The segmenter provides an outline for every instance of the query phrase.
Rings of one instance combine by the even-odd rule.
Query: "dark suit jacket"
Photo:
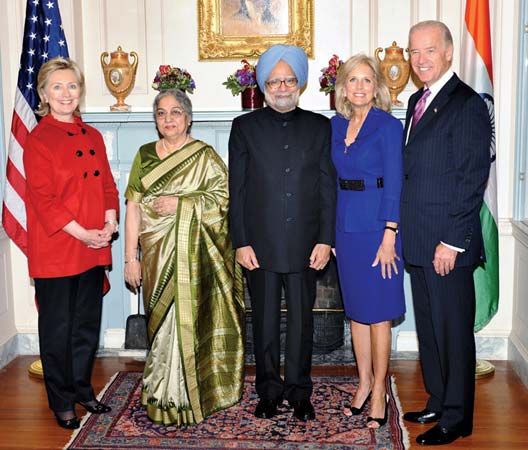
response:
[[[335,233],[335,171],[330,159],[330,122],[324,116],[297,108],[293,111],[284,114],[267,107],[238,117],[233,122],[229,142],[230,232],[234,248],[252,245],[262,269],[284,273],[301,271],[309,267],[309,257],[316,243],[333,245]]]
[[[401,227],[404,257],[406,262],[418,266],[431,267],[435,249],[440,241],[466,250],[457,256],[456,266],[474,265],[483,257],[481,227],[479,214],[489,173],[491,128],[488,112],[485,103],[475,91],[454,75],[429,105],[422,118],[410,135],[404,149],[404,179],[401,200]],[[422,93],[422,88],[410,98],[407,113],[404,140],[408,130],[415,105]]]

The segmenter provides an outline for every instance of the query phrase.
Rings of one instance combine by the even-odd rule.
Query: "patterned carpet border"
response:
[[[292,417],[292,410],[285,402],[280,409],[280,413],[272,419],[256,419],[253,414],[257,399],[254,389],[254,377],[246,377],[243,398],[239,404],[214,414],[196,426],[184,428],[168,427],[151,423],[140,403],[141,372],[119,372],[114,375],[98,398],[112,407],[112,413],[100,415],[86,414],[79,429],[64,448],[74,450],[117,449],[138,450],[161,449],[186,450],[262,450],[401,450],[409,447],[408,433],[402,422],[402,415],[394,378],[387,379],[387,391],[389,395],[389,419],[387,425],[377,431],[366,428],[366,421],[369,407],[365,408],[363,414],[349,418],[341,413],[342,404],[351,401],[357,388],[358,380],[354,377],[314,377],[314,389],[312,397],[317,416],[316,421],[300,422]]]

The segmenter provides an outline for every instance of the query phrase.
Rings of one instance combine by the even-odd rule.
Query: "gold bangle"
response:
[[[103,223],[107,224],[111,224],[116,226],[117,229],[118,226],[118,222],[116,220],[110,219],[112,220],[107,220]]]

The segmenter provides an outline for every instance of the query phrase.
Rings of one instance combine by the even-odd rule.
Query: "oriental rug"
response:
[[[65,449],[142,449],[216,450],[229,449],[343,450],[347,449],[362,450],[396,450],[408,448],[408,436],[401,419],[401,410],[393,378],[387,380],[387,391],[389,395],[388,423],[378,431],[366,428],[368,406],[360,416],[347,417],[342,414],[342,404],[351,402],[359,381],[354,377],[315,377],[312,401],[316,410],[316,421],[301,422],[292,417],[292,410],[285,401],[280,409],[280,413],[272,419],[256,419],[253,414],[258,399],[254,387],[254,377],[246,377],[243,397],[240,403],[226,410],[215,413],[199,424],[191,427],[181,428],[153,424],[148,418],[140,402],[142,372],[118,372],[109,383],[99,398],[113,408],[110,414],[85,416],[80,429],[76,431]]]

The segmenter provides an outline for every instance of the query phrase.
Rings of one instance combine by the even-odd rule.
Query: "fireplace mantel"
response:
[[[83,119],[88,123],[125,123],[148,122],[153,122],[153,115],[151,111],[145,110],[140,111],[122,112],[96,111],[83,112]],[[193,111],[193,122],[230,122],[237,117],[249,111]],[[395,117],[401,120],[405,119],[406,108],[397,107],[391,112]],[[313,112],[315,112],[330,118],[337,113],[333,110],[318,110]]]

